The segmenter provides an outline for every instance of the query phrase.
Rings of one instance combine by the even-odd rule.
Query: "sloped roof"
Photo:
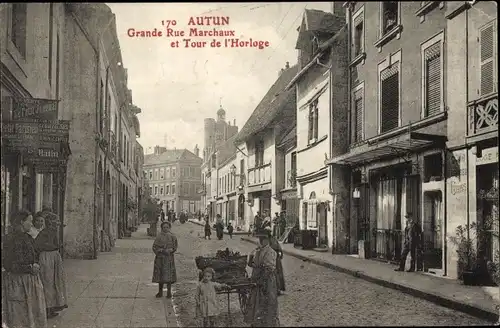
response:
[[[301,25],[299,29],[299,33],[296,44],[296,49],[301,49],[303,45],[307,44],[307,40],[311,38],[312,33],[333,34],[337,32],[345,23],[345,17],[338,17],[329,12],[325,12],[320,10],[310,9],[306,9],[304,13]]]
[[[297,131],[296,126],[295,124],[292,128],[286,133],[284,135],[278,143],[278,147],[281,147],[288,143],[292,141],[296,142],[296,135]]]
[[[295,114],[296,94],[295,88],[285,91],[284,89],[297,73],[298,71],[298,65],[294,65],[283,72],[281,74],[262,99],[249,118],[241,130],[236,136],[234,143],[240,143],[245,141],[249,138],[269,126],[277,117],[281,113],[288,107],[293,106],[293,110]]]
[[[234,135],[231,137],[221,145],[218,151],[217,155],[219,164],[226,164],[224,163],[232,157],[232,156],[236,154],[236,147],[234,143],[236,136],[237,135]]]
[[[179,161],[183,154],[186,149],[168,149],[168,150],[158,155],[156,154],[149,154],[145,155],[144,162],[145,165],[157,164],[170,163]]]

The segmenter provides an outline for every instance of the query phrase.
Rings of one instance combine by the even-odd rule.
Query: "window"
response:
[[[497,91],[497,75],[496,71],[498,63],[496,51],[496,39],[495,35],[497,34],[496,27],[496,20],[480,29],[479,33],[480,63],[480,95],[483,96],[491,93]]]
[[[176,193],[176,188],[175,184],[172,184],[171,191],[171,192],[174,196]]]
[[[381,36],[382,36],[393,30],[399,23],[399,16],[400,12],[399,7],[399,3],[396,1],[386,1],[381,3],[382,12],[381,27]]]
[[[183,193],[184,195],[188,195],[189,193],[189,183],[184,183],[183,186]]]
[[[308,133],[308,137],[309,143],[313,143],[317,141],[318,139],[318,99],[314,99],[309,106],[309,116]]]
[[[174,167],[173,166],[171,170],[172,176],[172,178],[175,178],[176,176],[176,168]]]
[[[144,178],[147,178],[147,171],[142,172],[144,173]]]
[[[151,170],[149,170],[149,179],[152,180],[153,178],[153,171]]]
[[[170,194],[170,185],[167,184],[166,187],[165,193],[166,195]]]
[[[244,159],[241,159],[240,162],[240,175],[243,175],[245,172],[245,163]]]
[[[190,176],[192,177],[196,177],[198,176],[196,170],[197,172],[196,168],[192,167],[190,169]]]
[[[164,180],[164,168],[161,168],[160,171],[160,180]]]
[[[158,169],[155,169],[154,172],[154,179],[157,180],[158,180]]]
[[[264,165],[264,141],[262,140],[258,140],[255,145],[255,167],[258,167]]]
[[[150,194],[153,194],[153,189],[150,185],[149,190]]]
[[[164,193],[164,189],[163,185],[161,186],[160,187],[160,195],[163,195]]]
[[[17,4],[12,4],[11,27],[11,40],[14,45],[22,56],[24,59],[26,56],[26,36],[27,14],[27,4],[23,3]]]
[[[430,116],[438,113],[443,110],[443,68],[442,47],[443,35],[442,33],[422,45],[421,51],[422,59],[422,87],[423,113],[424,117]]]
[[[360,142],[363,138],[363,127],[364,105],[364,83],[360,83],[357,87],[354,88],[352,97],[351,116],[351,142],[354,143]]]
[[[364,6],[354,14],[353,19],[353,57],[352,59],[356,58],[364,52]]]
[[[48,76],[49,84],[52,85],[52,72],[53,42],[53,33],[54,35],[53,28],[54,12],[53,3],[50,3],[49,6],[49,32],[48,30],[49,36],[49,44],[48,65]]]
[[[400,106],[400,66],[401,52],[398,53],[391,56],[379,65],[380,83],[379,91],[380,93],[380,99],[379,106],[380,110],[379,123],[379,132],[384,133],[398,127],[400,123],[400,112],[399,114]]]
[[[158,195],[158,187],[159,186],[155,185],[154,190],[154,194],[157,195]]]

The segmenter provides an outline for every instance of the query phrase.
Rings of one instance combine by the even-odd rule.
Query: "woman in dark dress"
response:
[[[60,246],[59,235],[58,237],[60,221],[56,214],[50,212],[45,213],[46,228],[41,231],[35,240],[35,245],[36,249],[40,254],[40,277],[44,287],[44,291],[47,309],[47,315],[49,318],[58,315],[58,311],[68,307],[67,304],[66,283],[62,258],[59,252]]]
[[[282,294],[285,290],[285,283],[283,267],[282,265],[283,253],[282,249],[276,237],[271,236],[270,239],[270,247],[277,253],[276,262],[276,267],[277,287],[278,295],[282,295]]]
[[[40,267],[38,259],[39,257],[36,251],[33,238],[28,233],[32,226],[32,215],[27,211],[24,210],[14,214],[11,218],[13,232],[8,234],[4,243],[2,254],[2,264],[6,271],[6,282],[5,289],[1,291],[6,293],[7,305],[6,325],[10,328],[47,328],[46,305],[42,282],[39,277]]]
[[[164,284],[167,284],[167,298],[172,298],[171,289],[171,285],[176,282],[176,271],[174,255],[177,250],[178,244],[176,236],[170,231],[171,227],[171,222],[163,222],[161,225],[161,232],[154,241],[153,247],[153,251],[155,254],[154,266],[152,282],[159,284],[159,290],[155,297],[159,298],[163,296],[163,288]]]
[[[223,230],[224,228],[222,222],[221,223],[222,219],[221,216],[218,214],[217,213],[216,219],[217,221],[215,225],[216,233],[218,239],[221,240],[223,239]]]
[[[210,240],[211,238],[211,228],[207,218],[204,228],[205,238],[206,239]]]

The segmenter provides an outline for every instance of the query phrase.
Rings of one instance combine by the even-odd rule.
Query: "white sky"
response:
[[[203,150],[203,118],[215,117],[221,101],[228,120],[236,122],[240,129],[278,76],[278,72],[288,60],[292,66],[298,61],[295,46],[297,35],[296,29],[300,24],[304,8],[330,11],[331,2],[316,3],[312,2],[297,3],[142,3],[113,3],[107,4],[116,15],[118,32],[124,65],[128,70],[129,87],[132,91],[134,104],[142,109],[139,119],[141,126],[141,137],[139,141],[147,152],[156,145],[165,145],[165,135],[167,135],[167,148],[185,148],[192,150],[196,144]],[[164,37],[158,38],[131,38],[127,36],[127,29],[148,30],[156,29],[164,31],[161,20],[176,20],[176,29],[189,31],[188,22],[191,16],[230,16],[230,25],[219,29],[235,30],[235,38],[269,41],[271,46],[263,50],[256,48],[170,48],[170,42],[178,39]],[[212,41],[212,37],[197,39]],[[207,25],[201,29],[212,29]]]

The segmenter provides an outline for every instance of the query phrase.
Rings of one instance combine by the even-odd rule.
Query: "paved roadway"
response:
[[[280,299],[279,307],[281,326],[288,326],[446,326],[492,325],[490,323],[476,318],[394,290],[385,288],[351,276],[285,255],[284,266],[287,291]],[[203,227],[188,222],[182,225],[176,221],[172,231],[178,236],[179,248],[176,258],[178,281],[174,286],[174,309],[182,326],[187,327],[198,326],[199,322],[195,317],[194,293],[196,286],[198,273],[194,260],[195,256],[213,254],[218,250],[228,248],[246,255],[256,247],[248,242],[241,241],[237,235],[231,240],[226,234],[223,240],[203,240]],[[232,326],[246,326],[243,322],[236,295],[231,297]],[[221,307],[227,312],[227,299],[220,294]],[[227,316],[223,315],[218,319],[218,326],[226,326]]]

